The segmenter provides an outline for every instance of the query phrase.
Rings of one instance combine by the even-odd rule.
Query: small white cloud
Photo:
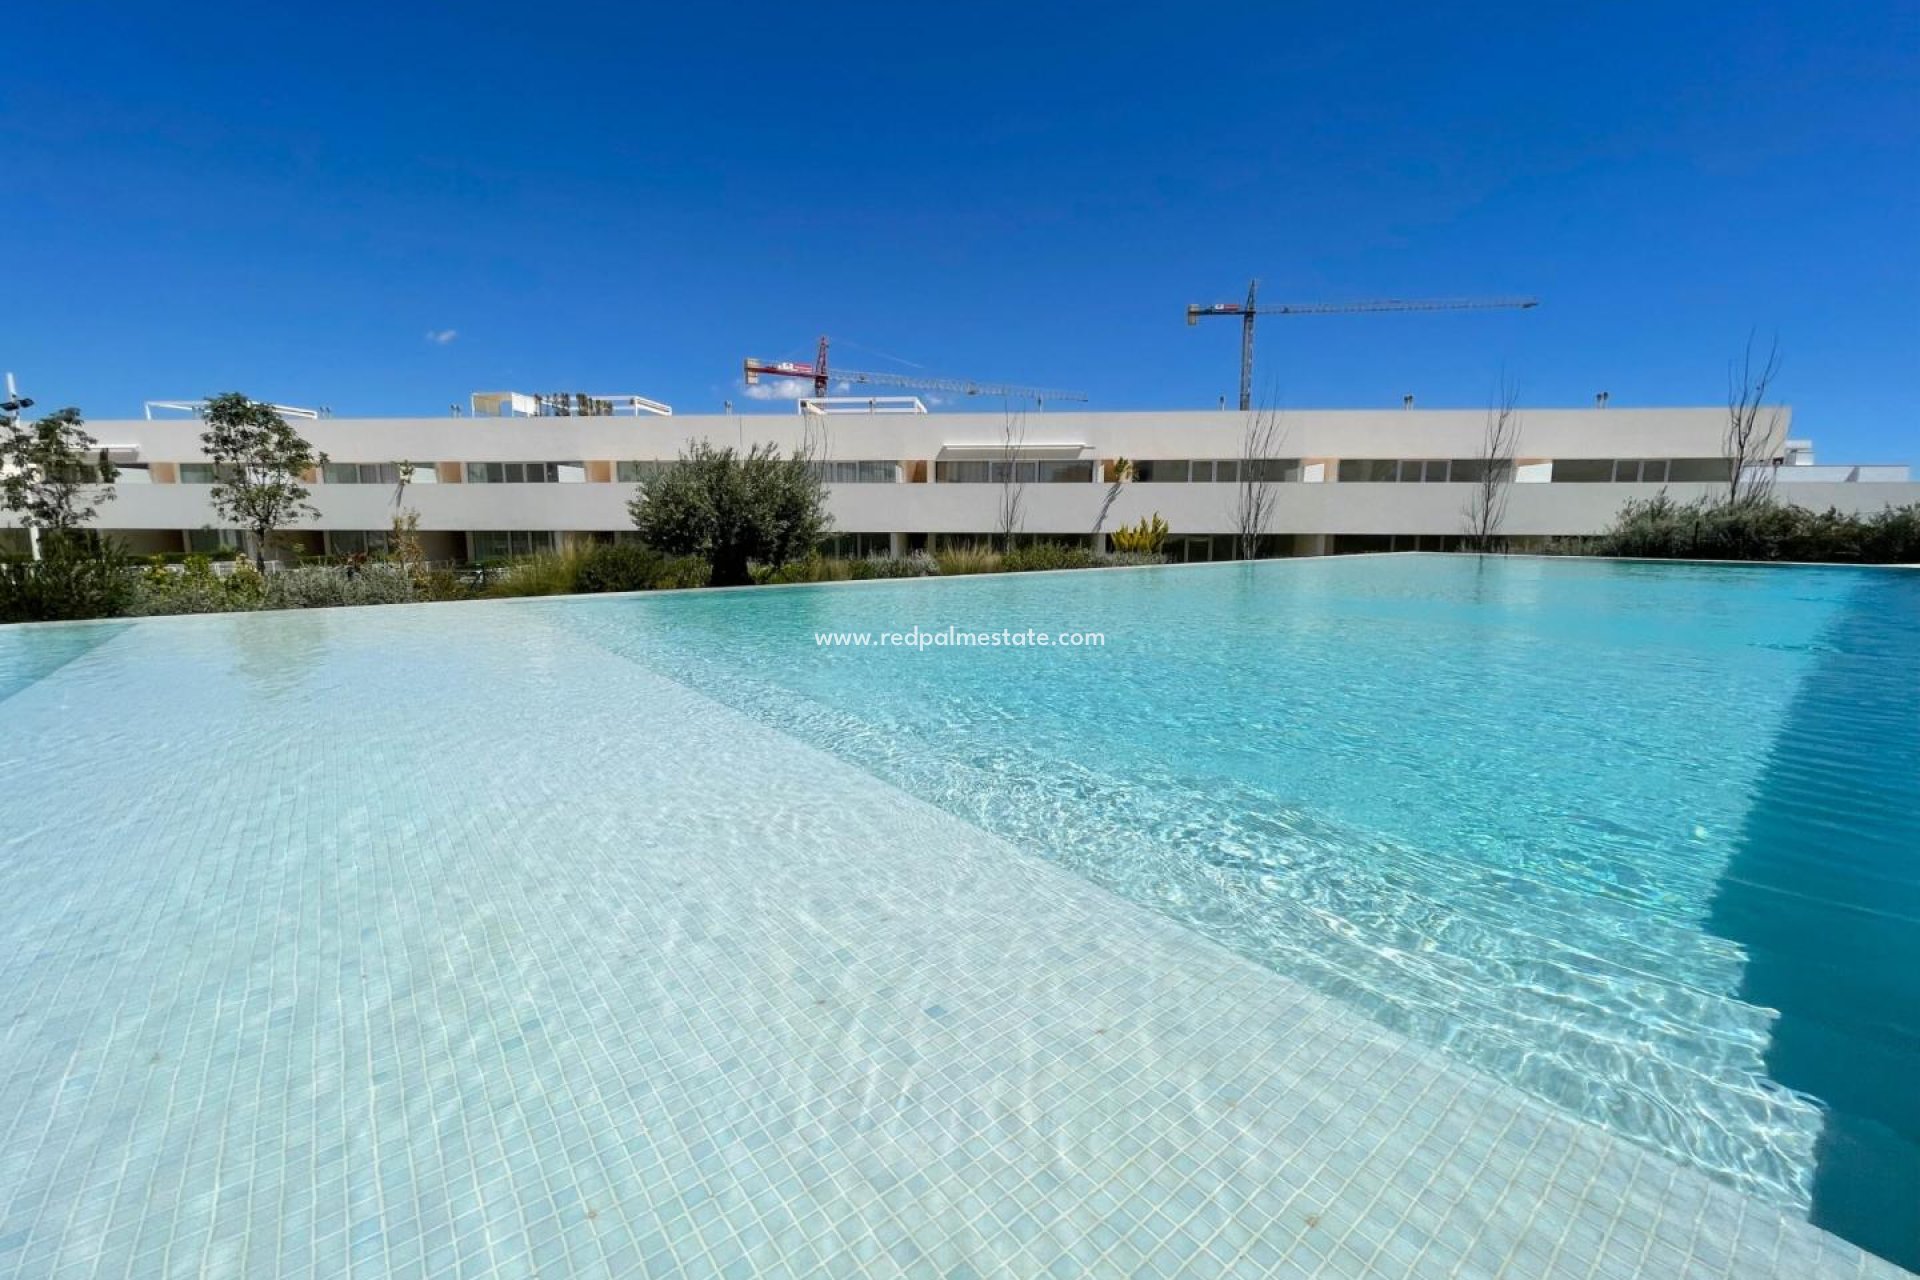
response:
[[[930,407],[938,407],[947,403],[946,397],[933,394],[927,394],[922,397],[923,403]]]
[[[798,399],[812,394],[811,383],[799,378],[780,378],[743,386],[743,393],[748,398],[765,401]]]
[[[426,331],[425,338],[430,344],[445,346],[455,341],[458,336],[456,329],[449,328],[443,329]]]

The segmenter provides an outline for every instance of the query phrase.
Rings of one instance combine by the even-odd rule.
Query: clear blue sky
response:
[[[541,5],[31,3],[8,16],[0,88],[0,238],[7,304],[0,358],[44,404],[77,403],[93,418],[134,416],[141,400],[234,390],[347,414],[439,412],[474,389],[634,391],[702,411],[741,402],[740,357],[805,357],[824,331],[845,363],[1085,388],[1098,408],[1210,407],[1235,389],[1238,333],[1231,321],[1184,326],[1185,303],[1237,297],[1256,273],[1269,301],[1525,292],[1543,299],[1531,313],[1269,319],[1260,329],[1260,392],[1291,406],[1481,405],[1504,365],[1528,403],[1715,404],[1748,329],[1780,335],[1783,394],[1830,461],[1920,461],[1920,12],[1910,3],[1467,7],[1450,5]]]

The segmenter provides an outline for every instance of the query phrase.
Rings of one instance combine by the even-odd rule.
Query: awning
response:
[[[936,455],[941,458],[1022,459],[1077,459],[1087,455],[1091,447],[1084,443],[1061,442],[1041,443],[1000,441],[991,443],[955,443],[943,444]]]

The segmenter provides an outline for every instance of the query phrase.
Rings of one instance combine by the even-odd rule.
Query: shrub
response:
[[[581,573],[595,549],[591,544],[569,543],[557,551],[543,552],[510,562],[500,573],[489,580],[487,594],[494,596],[530,596],[568,594],[581,589],[578,585]]]
[[[1099,567],[1131,567],[1161,565],[1168,563],[1167,558],[1164,554],[1143,552],[1118,552],[1097,557]]]
[[[133,596],[133,575],[124,554],[114,545],[76,546],[50,539],[45,545],[42,560],[0,564],[0,622],[60,621],[119,616],[125,612]]]
[[[261,607],[265,591],[265,581],[250,560],[236,560],[234,571],[224,575],[215,572],[207,555],[187,555],[176,572],[167,567],[168,557],[157,555],[149,558],[147,567],[133,579],[129,612],[140,616],[207,613],[249,610]]]
[[[1920,564],[1920,503],[1897,508],[1888,506],[1865,521],[1861,542],[1862,559],[1869,562],[1882,563]]]
[[[1113,549],[1120,553],[1158,553],[1170,531],[1166,521],[1156,512],[1149,521],[1145,516],[1136,526],[1120,526],[1112,535]]]
[[[794,561],[777,568],[764,568],[756,577],[757,581],[769,584],[799,584],[850,580],[854,575],[853,563],[843,558],[813,556],[804,560]]]
[[[475,599],[479,593],[477,585],[471,578],[446,569],[438,569],[418,575],[415,579],[415,591],[418,599],[429,601],[449,601]]]
[[[146,557],[148,565],[156,563],[175,565],[182,565],[198,559],[214,563],[219,563],[237,560],[243,558],[240,551],[234,548],[221,548],[207,552],[169,552],[159,553]]]
[[[947,576],[954,576],[998,572],[1002,570],[1002,555],[998,550],[986,544],[972,543],[963,545],[942,546],[935,554],[940,573]]]
[[[573,589],[582,592],[620,592],[652,589],[658,584],[667,566],[667,557],[649,547],[632,544],[606,544],[593,547],[579,566]]]
[[[1052,543],[1038,543],[1030,546],[1016,548],[1003,556],[1003,566],[1007,572],[1018,572],[1090,568],[1099,563],[1091,551],[1083,547]]]
[[[385,564],[370,564],[354,572],[328,567],[295,568],[275,573],[267,578],[262,606],[271,609],[290,609],[406,603],[417,599],[412,577],[397,566]]]
[[[1663,493],[1650,500],[1628,502],[1609,530],[1594,538],[1556,546],[1556,550],[1625,557],[1810,561],[1819,562],[1906,562],[1920,559],[1920,504],[1890,508],[1865,518],[1830,508],[1823,513],[1774,499],[1728,502],[1703,499],[1679,504]]]
[[[915,551],[904,557],[873,555],[851,562],[851,579],[862,580],[938,576],[942,572],[938,562],[925,551]]]
[[[699,556],[681,556],[667,560],[661,576],[654,588],[664,590],[701,588],[712,584],[711,564]]]

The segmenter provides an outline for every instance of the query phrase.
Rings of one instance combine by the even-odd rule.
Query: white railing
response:
[[[797,401],[797,412],[804,416],[819,416],[845,414],[925,414],[929,411],[917,396],[890,396],[874,397],[840,396],[804,398]]]
[[[147,420],[154,420],[157,410],[163,413],[185,413],[197,418],[203,416],[206,400],[149,400],[142,403]],[[275,404],[268,406],[284,418],[297,418],[309,420],[318,420],[324,416],[321,410],[302,407]]]

